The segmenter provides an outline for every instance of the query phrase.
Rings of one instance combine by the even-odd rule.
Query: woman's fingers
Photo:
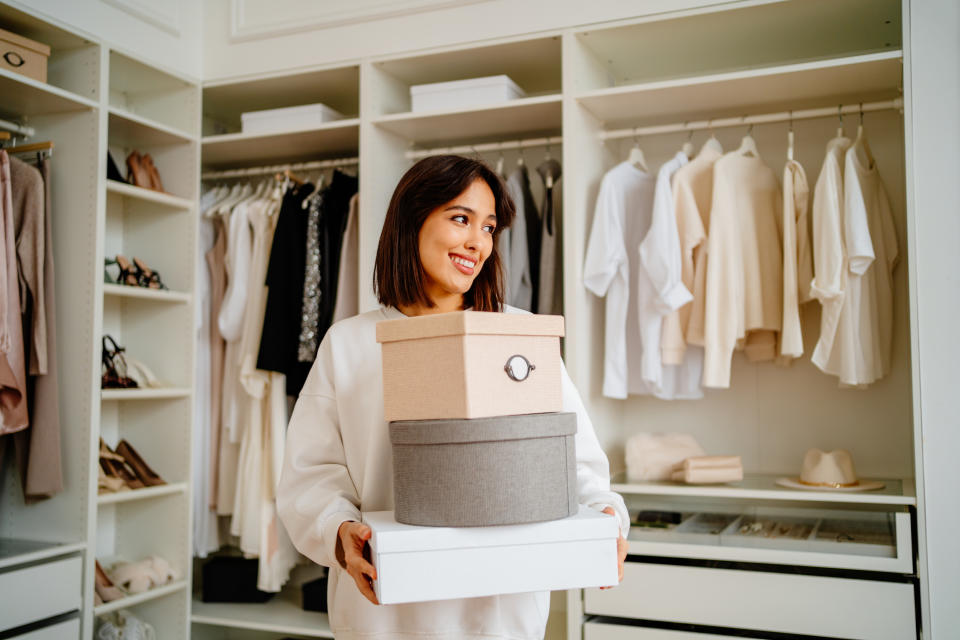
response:
[[[622,582],[624,573],[624,562],[627,555],[629,544],[622,536],[618,536],[617,543],[618,565],[618,582]],[[603,509],[602,512],[615,517],[615,512],[613,508],[608,506]]]
[[[372,604],[378,605],[379,603],[377,599],[371,583],[367,576],[355,566],[348,567],[348,572],[355,581],[357,587],[361,594],[369,600]]]
[[[372,533],[367,525],[360,523],[350,523],[348,532],[349,543],[345,545],[345,561],[349,575],[354,579],[358,589],[372,604],[379,604],[372,586],[372,580],[376,580],[376,569],[364,556],[364,551]]]

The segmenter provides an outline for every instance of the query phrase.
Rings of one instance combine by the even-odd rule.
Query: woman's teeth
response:
[[[470,269],[474,268],[476,263],[456,256],[451,256],[451,260],[455,263],[463,266]]]

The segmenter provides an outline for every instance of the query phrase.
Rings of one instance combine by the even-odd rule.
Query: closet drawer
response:
[[[697,640],[728,639],[732,636],[724,636],[691,632],[629,626],[597,622],[585,622],[583,640]]]
[[[72,619],[64,621],[45,627],[27,632],[21,635],[14,636],[9,640],[70,640],[79,638],[80,630],[80,619],[77,617]]]
[[[82,562],[80,556],[73,556],[14,570],[0,574],[0,626],[0,631],[17,627],[79,609],[81,605],[81,588]]]
[[[627,562],[624,568],[624,580],[618,587],[608,590],[591,589],[584,592],[585,613],[629,618],[657,620],[766,631],[876,640],[902,640],[916,635],[914,585],[905,583],[752,571]]]

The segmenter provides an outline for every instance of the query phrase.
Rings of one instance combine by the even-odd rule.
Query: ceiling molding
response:
[[[180,20],[179,1],[153,2],[146,0],[99,0],[103,3],[120,10],[144,22],[160,29],[176,37],[181,37],[182,29]]]
[[[230,11],[230,42],[239,42],[256,40],[356,23],[373,21],[490,1],[486,0],[354,0],[350,2],[342,1],[274,0],[268,4],[263,0],[231,0]],[[277,19],[277,16],[297,15],[297,17]],[[263,13],[270,17],[264,18],[257,13]],[[114,2],[122,0],[103,0]]]

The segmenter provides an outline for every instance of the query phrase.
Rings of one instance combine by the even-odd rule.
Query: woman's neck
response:
[[[463,310],[464,308],[464,301],[462,293],[453,295],[439,296],[430,296],[434,303],[434,307],[427,307],[421,304],[407,305],[401,305],[397,307],[403,314],[409,317],[433,314],[437,314]]]

